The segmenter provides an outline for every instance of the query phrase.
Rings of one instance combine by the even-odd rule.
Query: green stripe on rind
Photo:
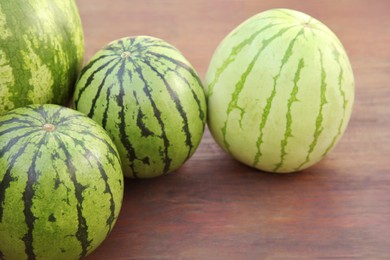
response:
[[[268,29],[272,28],[276,24],[270,24],[262,28],[254,33],[249,37],[232,48],[232,50],[228,57],[224,60],[223,64],[218,68],[213,79],[209,85],[208,84],[206,93],[207,97],[209,97],[213,94],[213,90],[215,85],[218,81],[220,77],[226,69],[231,63],[235,61],[235,57],[247,46],[251,44],[256,38],[260,34]]]
[[[0,250],[4,258],[21,258],[24,250],[22,244],[19,253],[11,251],[3,247],[16,239],[25,244],[26,257],[30,259],[43,258],[69,259],[87,255],[94,249],[111,230],[119,213],[123,194],[123,176],[120,170],[119,156],[115,147],[103,129],[99,128],[92,120],[81,114],[69,109],[51,105],[23,108],[8,113],[0,119],[0,131],[5,133],[0,138]],[[48,241],[42,243],[46,236],[58,238],[61,234],[42,233],[42,223],[46,226],[62,223],[71,210],[76,210],[79,221],[78,227],[74,234],[63,233],[62,241]],[[42,197],[43,187],[40,182],[49,178],[55,178],[54,189],[50,198]],[[53,202],[59,199],[63,201],[56,208],[66,205],[62,210],[63,215],[44,212],[51,209]],[[42,120],[46,123],[53,123],[57,126],[54,132],[48,132],[42,129]],[[18,201],[18,193],[24,202],[24,208],[10,212],[9,207],[14,207]],[[21,237],[9,236],[8,230],[18,230],[26,232]],[[7,223],[18,223],[18,211],[26,216],[19,220],[20,227],[6,227]],[[68,250],[78,250],[72,240],[79,240],[80,251],[75,254]],[[96,179],[93,183],[86,181],[85,176],[94,174]],[[24,190],[18,190],[21,178],[27,181]],[[67,196],[61,198],[57,197],[61,185]],[[73,185],[66,180],[64,171],[68,172],[69,176],[73,176]],[[21,126],[13,132],[4,131],[8,127],[16,128],[17,124]],[[92,205],[96,204],[95,213],[90,207],[91,199],[95,200]],[[77,198],[77,202],[76,208],[71,209],[72,201]],[[81,163],[89,170],[80,172]],[[46,210],[39,211],[39,205],[44,205]],[[41,200],[46,198],[51,200],[44,204]],[[95,198],[94,192],[99,192],[99,199]],[[53,143],[58,143],[58,149],[54,149]],[[43,156],[52,160],[43,162]],[[103,221],[98,225],[94,224],[96,220]],[[89,231],[92,223],[95,229]],[[41,255],[50,254],[57,251],[55,255]],[[47,110],[46,106],[55,107]],[[27,167],[24,172],[20,167]],[[48,223],[44,224],[48,215]],[[50,168],[54,171],[48,174]],[[108,208],[108,212],[101,211]],[[26,117],[34,120],[25,120]],[[19,117],[21,120],[12,120]],[[71,115],[67,116],[70,110]],[[50,150],[51,155],[47,154]],[[26,165],[28,161],[32,162]]]
[[[304,66],[304,61],[302,57],[299,61],[297,71],[295,72],[294,81],[294,85],[290,95],[290,97],[287,104],[288,110],[286,116],[286,126],[284,134],[284,137],[281,142],[281,153],[280,162],[276,164],[276,165],[273,171],[276,172],[283,166],[284,161],[286,154],[287,156],[286,147],[288,143],[288,138],[293,137],[292,128],[292,107],[293,103],[298,101],[297,96],[299,90],[298,83],[298,82],[300,78],[301,71]]]
[[[159,54],[154,52],[148,51],[147,54],[150,55],[154,56],[158,59],[164,59],[172,63],[176,66],[182,68],[188,72],[198,83],[199,86],[203,85],[199,77],[193,68],[192,68],[183,62],[174,59],[163,54]],[[196,92],[191,86],[191,85],[187,79],[181,74],[176,70],[168,68],[170,69],[168,70],[174,73],[185,82],[186,85],[191,89],[192,95],[197,104],[198,104],[199,118],[204,121],[206,120],[206,115],[205,111],[202,110],[202,103]]]
[[[85,87],[79,89],[78,92],[78,96],[84,95],[83,94],[83,93],[87,88],[87,87],[93,80],[95,75],[100,72],[107,68],[112,63],[118,60],[117,59],[115,56],[107,62],[101,65],[96,69],[94,71],[87,79],[87,83],[86,83]],[[114,56],[112,55],[104,55],[94,60],[89,64],[85,67],[83,69],[81,72],[80,78],[81,76],[82,78],[85,72],[86,72],[96,63],[107,57]],[[79,99],[75,99],[74,102],[75,106],[78,107]],[[114,66],[110,67],[113,68]],[[114,64],[117,65],[117,63]]]
[[[31,127],[34,123],[35,122],[30,119],[25,120],[27,119],[14,118],[10,118],[12,119],[5,120],[1,122],[0,123],[0,127],[4,125],[12,124],[16,123],[17,124],[26,124],[24,125],[17,125],[13,127],[12,128],[14,130],[18,130],[16,129],[22,128]],[[8,128],[1,132],[0,131],[0,135],[4,134],[10,131],[11,128],[10,128]]]
[[[294,45],[296,41],[299,36],[303,35],[303,30],[300,30],[298,33],[289,44],[283,56],[279,70],[278,74],[273,77],[273,84],[272,91],[270,95],[267,99],[267,102],[262,114],[261,122],[259,126],[259,135],[256,142],[256,147],[257,151],[254,157],[253,162],[253,166],[256,166],[259,162],[262,155],[261,146],[263,143],[264,129],[266,125],[271,108],[273,100],[274,100],[276,94],[276,90],[277,82],[281,74],[282,70],[287,63],[291,56],[293,52]],[[290,28],[286,28],[284,29],[288,29]]]
[[[326,74],[323,62],[323,54],[321,50],[318,50],[320,59],[321,73],[320,95],[320,105],[318,114],[315,123],[315,130],[313,134],[313,139],[310,145],[309,144],[309,149],[304,162],[303,162],[294,170],[298,171],[307,163],[310,161],[310,157],[314,150],[317,144],[319,138],[324,128],[323,128],[322,124],[324,119],[323,116],[323,109],[327,102],[326,96],[327,86],[326,78]]]
[[[34,236],[33,238],[34,226],[35,221],[37,218],[33,212],[33,200],[35,196],[35,189],[34,187],[39,177],[39,172],[36,171],[36,162],[39,151],[41,147],[45,142],[48,134],[44,134],[43,138],[41,140],[38,144],[37,151],[34,155],[32,159],[31,164],[28,170],[27,176],[28,176],[26,185],[25,189],[23,193],[24,206],[24,210],[23,210],[25,218],[25,222],[27,226],[27,232],[22,239],[25,245],[25,251],[27,256],[29,260],[33,260],[37,258],[34,251]]]
[[[11,183],[17,180],[17,178],[11,175],[11,171],[15,165],[15,161],[23,154],[26,149],[29,143],[25,143],[25,144],[21,146],[17,152],[13,155],[12,156],[8,166],[5,172],[1,181],[0,190],[0,224],[3,220],[3,215],[5,204],[4,205],[6,191],[10,186]],[[14,144],[18,141],[14,142],[16,141],[12,142],[9,142],[7,146],[7,150],[10,149],[10,143]],[[5,153],[3,147],[2,150],[0,154],[0,157],[3,157]],[[33,131],[29,133],[25,136],[31,136],[32,133],[36,133],[36,131]]]
[[[162,81],[166,87],[167,90],[172,100],[175,104],[176,108],[180,115],[183,122],[182,125],[182,131],[184,132],[185,136],[185,144],[188,148],[188,152],[185,160],[186,160],[190,157],[192,150],[194,146],[192,142],[191,134],[188,128],[189,124],[186,112],[184,110],[182,103],[179,97],[177,92],[172,88],[170,84],[162,73],[158,72],[160,71],[148,61],[147,60],[143,60],[144,63],[151,68],[151,70],[155,72]],[[169,171],[169,167],[168,169],[164,169],[164,173],[167,173]]]
[[[150,92],[149,87],[144,76],[141,68],[137,63],[133,61],[133,65],[136,69],[136,71],[141,80],[143,84],[143,85],[142,89],[144,93],[149,99],[150,104],[152,107],[154,116],[155,116],[161,128],[161,133],[160,138],[162,139],[164,146],[162,151],[163,157],[164,166],[162,171],[163,173],[167,173],[169,171],[172,160],[169,155],[168,148],[170,144],[170,142],[166,133],[165,128],[165,124],[161,116],[162,112],[159,109]],[[133,170],[132,174],[133,174],[135,178],[138,178],[138,174],[137,170],[135,168],[131,169]],[[122,140],[122,144],[128,142],[128,140]],[[125,122],[125,118],[122,118],[121,122]],[[121,108],[124,108],[124,105],[122,104]],[[141,161],[145,161],[144,157]],[[125,129],[125,127],[122,128]],[[130,162],[132,161],[131,159]]]
[[[135,160],[138,160],[144,163],[149,164],[149,157],[147,156],[140,158],[136,155],[135,149],[131,143],[128,136],[126,132],[125,104],[124,95],[125,97],[125,90],[123,84],[123,80],[122,78],[120,86],[120,102],[118,101],[120,108],[120,135],[121,143],[124,145],[128,152],[128,157],[130,161],[130,166],[133,174],[135,178],[138,178],[138,172],[135,167]],[[161,138],[164,142],[166,148],[169,143],[164,130],[164,125],[162,122],[160,115],[161,113],[158,109],[156,105],[150,97],[149,99],[151,104],[153,108],[154,114],[159,122],[162,130]],[[141,68],[133,63],[136,69],[136,72],[139,76],[143,84],[142,89],[146,96],[150,95],[147,84],[142,72]],[[171,159],[169,157],[166,149],[164,149],[165,163],[165,167],[169,167]],[[119,77],[121,79],[123,73],[121,73]],[[134,90],[134,96],[136,93]]]
[[[95,108],[96,106],[97,99],[98,99],[108,76],[111,73],[116,69],[117,69],[117,65],[121,63],[120,67],[118,74],[122,73],[120,71],[124,72],[124,65],[122,61],[122,64],[119,59],[118,61],[111,66],[112,67],[107,68],[107,71],[106,71],[101,83],[98,88],[96,95],[92,101],[91,109],[90,110],[88,114],[88,117],[93,117]],[[96,72],[98,72],[97,70]]]
[[[339,69],[340,69],[338,77],[338,88],[340,95],[342,98],[343,103],[342,107],[343,111],[342,115],[343,115],[340,121],[337,132],[329,146],[327,147],[322,155],[322,157],[329,153],[329,152],[335,145],[337,141],[340,137],[342,134],[342,128],[344,124],[346,116],[346,113],[348,102],[345,91],[342,86],[343,86],[344,75],[344,71],[341,65],[340,64],[340,55],[338,51],[337,51],[335,47],[334,50],[333,54],[337,64],[339,64]]]
[[[69,152],[63,141],[62,141],[58,135],[54,135],[55,139],[63,153],[65,154],[66,158],[66,162],[65,164],[69,173],[70,179],[72,180],[74,187],[75,195],[77,202],[77,221],[78,225],[76,234],[75,235],[80,243],[81,247],[80,258],[85,257],[90,247],[92,240],[88,238],[88,228],[86,218],[83,213],[83,193],[87,187],[78,182],[76,174],[76,167],[73,163],[72,155]]]

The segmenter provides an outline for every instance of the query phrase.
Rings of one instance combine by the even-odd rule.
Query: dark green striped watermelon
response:
[[[136,178],[150,178],[174,171],[192,156],[199,144],[204,131],[206,116],[206,105],[203,87],[196,72],[190,64],[176,48],[162,40],[147,36],[120,39],[109,44],[95,55],[84,68],[77,83],[74,98],[74,108],[86,114],[105,128],[117,146],[121,157],[125,176]]]
[[[345,131],[351,114],[354,97],[354,77],[347,55],[341,43],[332,31],[319,21],[301,12],[285,9],[273,9],[261,13],[247,20],[230,33],[221,43],[213,55],[206,77],[206,94],[208,101],[208,122],[211,133],[220,146],[235,158],[249,165],[262,170],[274,172],[292,172],[304,169],[318,162],[334,147]]]
[[[84,47],[82,26],[75,0],[41,0],[27,1],[5,0],[0,2],[0,114],[11,109],[33,103],[37,104],[46,103],[67,104],[72,93],[83,59]]]
[[[10,111],[0,117],[0,259],[77,259],[90,253],[103,241],[112,229],[117,219],[121,207],[123,195],[123,175],[118,154],[116,148],[103,128],[85,115],[71,109],[55,105],[32,105]]]

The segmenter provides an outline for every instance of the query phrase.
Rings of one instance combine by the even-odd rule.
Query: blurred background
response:
[[[164,39],[179,48],[183,53],[193,64],[202,76],[204,75],[210,58],[217,45],[229,32],[246,19],[262,11],[273,8],[292,8],[306,13],[320,20],[333,30],[339,37],[353,58],[352,63],[357,70],[360,62],[364,61],[369,62],[376,58],[388,59],[388,52],[381,55],[375,50],[382,49],[387,49],[390,38],[390,20],[388,16],[390,5],[390,1],[352,0],[331,0],[323,1],[301,0],[290,1],[276,0],[271,1],[249,0],[214,0],[210,1],[166,0],[77,0],[85,30],[86,42],[86,58],[88,58],[105,44],[120,37],[140,35],[150,35]],[[366,39],[370,39],[368,45]]]

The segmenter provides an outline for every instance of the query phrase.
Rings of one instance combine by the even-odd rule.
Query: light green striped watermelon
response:
[[[82,26],[75,0],[40,0],[28,1],[2,0],[0,4],[0,115],[11,109],[29,104],[53,103],[60,104],[67,104],[72,93],[83,60],[84,46]]]
[[[302,170],[320,161],[337,143],[345,131],[351,114],[354,97],[354,77],[347,55],[341,43],[332,31],[319,21],[303,13],[287,9],[273,9],[258,14],[244,22],[231,32],[219,45],[213,56],[208,69],[205,82],[208,105],[208,124],[211,132],[218,144],[235,158],[248,165],[265,171],[286,173]]]
[[[0,259],[78,259],[90,253],[102,242],[113,228],[121,208],[123,195],[123,176],[119,157],[116,148],[102,127],[85,115],[71,109],[55,105],[32,105],[12,110],[0,117]]]
[[[190,158],[200,143],[204,130],[206,118],[206,103],[203,87],[195,70],[177,49],[163,40],[148,36],[137,36],[139,37],[122,38],[111,43],[94,55],[82,71],[76,86],[74,98],[74,108],[86,114],[105,128],[117,146],[121,157],[125,176],[135,178],[150,178],[174,171]]]

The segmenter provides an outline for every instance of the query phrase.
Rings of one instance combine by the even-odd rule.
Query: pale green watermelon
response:
[[[244,163],[259,169],[272,172],[292,172],[304,169],[321,160],[337,143],[345,131],[351,115],[354,98],[354,78],[349,60],[344,48],[334,33],[319,21],[303,13],[287,9],[273,9],[258,14],[244,22],[231,32],[220,44],[212,57],[205,80],[206,94],[208,102],[208,124],[211,132],[218,144],[235,158]]]

